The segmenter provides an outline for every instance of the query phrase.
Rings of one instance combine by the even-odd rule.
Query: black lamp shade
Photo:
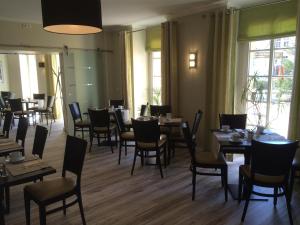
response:
[[[47,31],[56,33],[69,34],[90,34],[97,33],[102,31],[101,5],[101,0],[41,0],[42,6],[43,27]]]

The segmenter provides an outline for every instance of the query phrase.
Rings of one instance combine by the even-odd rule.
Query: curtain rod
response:
[[[281,0],[274,2],[270,2],[257,5],[256,5],[245,7],[240,8],[240,10],[249,9],[256,8],[258,7],[272,5],[282,3],[289,2],[292,0]]]
[[[31,49],[48,49],[48,50],[61,52],[64,48],[66,46],[56,47],[41,46],[29,45],[14,45],[4,44],[0,44],[0,48],[13,48],[19,50],[21,49],[19,48]],[[112,53],[113,53],[113,50],[103,49],[97,48],[97,49],[79,48],[69,48],[68,46],[68,49],[72,50],[76,50],[93,51],[97,51],[107,53],[105,52]],[[33,51],[35,50],[31,50]]]

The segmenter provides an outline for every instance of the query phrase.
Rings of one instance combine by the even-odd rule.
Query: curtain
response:
[[[53,65],[54,61],[52,59],[52,55],[49,54],[45,55],[45,68],[47,83],[47,90],[45,102],[45,107],[47,103],[47,95],[52,96],[56,95],[55,94],[55,84],[53,76],[53,70],[56,68],[53,68],[57,66],[55,65],[57,64]],[[53,109],[54,111],[54,116],[57,118],[58,115],[57,114],[56,107],[55,104]]]
[[[125,107],[130,110],[129,111],[131,117],[134,117],[134,103],[133,98],[134,94],[133,79],[133,59],[132,38],[132,33],[128,31],[122,31],[120,34],[120,48],[122,53],[121,56],[121,63],[122,85],[122,92],[123,98],[125,102]]]
[[[266,39],[270,39],[278,37],[294,35],[296,31],[297,11],[297,6],[296,8],[297,0],[291,0],[284,2],[262,6],[243,9],[240,10],[240,19],[238,40],[241,41],[259,40]]]
[[[177,57],[178,53],[177,42],[177,22],[166,22],[162,24],[162,29],[161,58],[161,66],[162,86],[161,90],[162,102],[163,105],[170,105],[172,109],[172,113],[177,116],[178,112],[178,74]]]
[[[294,84],[292,97],[291,101],[290,112],[289,123],[288,138],[293,139],[300,139],[300,41],[300,1],[298,1],[297,9],[298,13],[297,22],[296,45],[296,52],[295,65],[294,80]]]
[[[156,27],[151,27],[146,29],[146,50],[149,51],[160,51],[161,49],[161,26],[154,26]]]
[[[234,90],[236,75],[236,56],[237,44],[236,40],[237,36],[238,14],[234,9],[229,10],[223,9],[211,14],[210,22],[209,27],[210,25],[209,41],[210,39],[208,54],[209,61],[208,69],[208,73],[206,84],[207,88],[206,97],[206,108],[204,112],[204,124],[206,132],[205,133],[205,149],[217,149],[215,145],[216,144],[210,132],[211,129],[219,128],[219,113],[234,113]]]

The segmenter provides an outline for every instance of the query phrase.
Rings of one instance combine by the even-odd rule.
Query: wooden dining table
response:
[[[219,145],[218,151],[220,151],[224,153],[224,154],[228,153],[233,154],[243,154],[245,161],[244,159],[245,165],[250,164],[251,150],[251,140],[247,140],[247,131],[238,129],[236,130],[223,131],[219,129],[214,129],[216,130],[212,130],[213,134]],[[262,134],[256,135],[255,134],[253,138],[258,141],[266,142],[287,143],[288,141],[286,138],[274,132],[267,130],[265,130]],[[237,200],[238,198],[238,184],[228,184],[228,189],[232,195],[233,199]],[[245,136],[237,141],[233,141],[231,136],[235,133],[239,133],[241,136]]]
[[[14,163],[4,162],[6,172],[6,176],[0,176],[0,225],[4,224],[4,214],[9,212],[9,199],[5,196],[4,192],[5,188],[17,185],[35,181],[41,179],[45,176],[56,173],[56,169],[50,166],[42,160],[35,157],[27,157],[22,162]]]

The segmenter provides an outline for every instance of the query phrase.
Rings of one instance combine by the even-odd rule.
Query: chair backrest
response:
[[[109,106],[114,106],[114,108],[117,108],[119,106],[124,106],[125,102],[123,99],[117,100],[111,100],[113,99],[109,100]]]
[[[24,148],[25,140],[28,128],[28,119],[24,117],[20,117],[17,130],[16,139],[17,144],[20,140],[21,142],[21,144]]]
[[[193,165],[196,161],[195,152],[195,142],[193,140],[191,132],[189,126],[188,122],[185,122],[181,124],[182,131],[184,135],[185,140],[188,147],[191,158]]]
[[[34,141],[33,145],[32,154],[34,155],[38,155],[42,160],[45,145],[47,137],[48,132],[47,128],[39,125],[37,125],[36,128]]]
[[[54,104],[55,97],[53,96],[47,96],[47,109],[52,109]]]
[[[19,99],[8,99],[9,104],[12,112],[23,111],[23,107],[21,98],[17,98]]]
[[[63,168],[62,172],[62,176],[65,177],[67,171],[77,175],[77,185],[80,185],[80,182],[83,165],[86,152],[87,142],[83,139],[68,135],[67,137],[65,150]]]
[[[198,110],[195,115],[192,129],[191,133],[193,141],[194,140],[196,139],[196,136],[200,123],[203,113],[201,110]]]
[[[77,102],[71,102],[73,103],[69,104],[70,111],[73,119],[73,121],[79,120],[83,120],[82,119],[79,103]]]
[[[230,129],[244,129],[246,128],[247,114],[219,114],[220,129],[222,126],[223,125],[229,125],[230,127]]]
[[[39,94],[33,94],[33,99],[36,100],[45,100],[45,94],[43,93]]]
[[[1,95],[0,97],[0,109],[2,109],[6,108],[6,106],[5,102],[2,97]]]
[[[160,138],[160,130],[159,126],[158,121],[157,119],[146,121],[132,119],[132,123],[135,139],[136,142],[140,142],[149,143],[158,142]]]
[[[148,104],[148,103],[145,105],[141,105],[140,116],[145,116]]]
[[[110,122],[110,118],[109,114],[108,109],[99,109],[101,110],[88,109],[89,114],[90,118],[91,126],[92,128],[97,127],[108,127],[109,129]]]
[[[169,105],[150,105],[150,112],[151,116],[159,116],[161,115],[166,116],[167,113],[171,113],[171,106]]]
[[[12,93],[8,91],[1,91],[1,97],[2,97],[4,101],[6,101],[11,98],[11,95]]]
[[[9,138],[9,133],[11,126],[11,125],[13,118],[13,113],[8,111],[8,112],[5,113],[5,116],[3,128],[3,133],[6,138]]]
[[[125,130],[125,125],[124,120],[122,115],[122,111],[119,109],[115,111],[115,116],[117,124],[118,130],[120,132],[124,132]]]
[[[284,176],[288,177],[292,164],[293,159],[296,151],[298,147],[298,141],[270,142],[261,142],[252,140],[251,153],[251,174],[253,177],[255,173],[260,174],[268,176]]]

